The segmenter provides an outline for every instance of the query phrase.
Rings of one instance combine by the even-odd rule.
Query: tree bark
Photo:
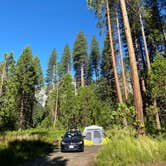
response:
[[[1,97],[3,92],[3,88],[4,80],[6,80],[6,62],[5,60],[3,67],[2,75],[1,80],[2,78],[0,88],[0,97]]]
[[[56,100],[54,112],[54,118],[53,127],[55,127],[55,125],[57,118],[58,105],[59,91],[59,83],[57,83],[57,87]]]
[[[67,68],[67,74],[70,74],[70,65],[68,63]]]
[[[81,87],[84,87],[84,67],[82,62],[81,67]]]
[[[160,121],[158,112],[157,107],[157,100],[155,96],[153,103],[155,110],[155,117],[157,130],[160,131],[161,129]]]
[[[120,84],[119,83],[117,71],[116,66],[115,56],[114,52],[113,43],[112,31],[110,17],[109,3],[108,0],[106,0],[107,17],[108,30],[110,43],[111,52],[112,62],[113,69],[115,82],[116,90],[119,104],[120,103],[124,102],[123,101],[121,92],[120,88]],[[123,120],[123,124],[126,128],[127,126],[127,121],[125,117]]]
[[[23,129],[23,120],[24,106],[24,99],[22,95],[21,100],[21,104],[19,116],[19,129]],[[23,94],[24,94],[24,93],[23,92]]]
[[[139,15],[141,27],[141,30],[143,39],[145,52],[146,58],[146,63],[148,71],[149,71],[151,67],[150,66],[150,62],[149,55],[148,51],[146,38],[145,35],[144,27],[141,13],[140,11]]]
[[[139,80],[137,67],[135,55],[133,44],[131,33],[128,17],[126,7],[125,0],[120,0],[120,4],[122,12],[123,19],[125,31],[127,43],[129,56],[130,62],[131,72],[131,76],[133,87],[134,101],[136,113],[138,124],[138,134],[143,134],[145,133],[144,126],[143,107],[142,102],[142,98],[141,93]]]
[[[120,34],[119,21],[118,17],[118,13],[116,11],[116,20],[117,26],[118,40],[119,45],[120,57],[121,70],[122,74],[122,78],[124,91],[125,99],[127,102],[128,98],[128,94],[126,81],[126,77],[125,72],[123,59],[122,50],[121,38]]]
[[[121,103],[123,102],[120,88],[118,77],[116,66],[114,51],[113,44],[112,32],[111,25],[110,16],[109,5],[108,0],[106,0],[107,13],[108,29],[110,44],[111,51],[112,63],[114,75],[115,81],[116,90],[118,99],[118,102]]]
[[[55,76],[56,66],[54,64],[53,67],[52,79],[53,91],[55,88]]]

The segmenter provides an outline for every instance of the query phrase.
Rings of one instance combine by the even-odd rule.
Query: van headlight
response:
[[[83,141],[79,141],[81,142],[78,142],[78,144],[83,144]]]
[[[62,141],[61,144],[63,145],[68,144],[66,142]]]

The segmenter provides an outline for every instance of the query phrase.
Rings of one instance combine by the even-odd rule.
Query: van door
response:
[[[93,132],[93,143],[96,144],[101,144],[102,143],[102,139],[101,132],[97,130],[96,130],[94,131]]]

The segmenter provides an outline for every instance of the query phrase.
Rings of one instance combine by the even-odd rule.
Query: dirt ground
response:
[[[95,161],[96,155],[99,151],[101,147],[102,146],[85,146],[84,152],[67,152],[63,153],[59,151],[61,150],[56,150],[48,155],[49,156],[43,157],[42,157],[32,160],[28,162],[21,166],[96,166]],[[166,166],[166,163],[160,162],[162,163],[144,164],[140,164],[134,166]],[[130,165],[128,166],[132,166],[134,165]]]
[[[24,166],[95,166],[95,158],[98,151],[100,150],[101,146],[85,146],[84,152],[67,152],[63,153],[58,150],[56,150],[48,155],[47,157],[39,158],[36,159],[28,162],[23,165]]]

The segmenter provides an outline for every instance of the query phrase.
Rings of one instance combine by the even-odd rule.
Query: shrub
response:
[[[117,134],[111,134],[110,133],[111,137],[109,144],[105,145],[100,152],[97,157],[97,165],[100,166],[107,166],[132,165],[145,163],[152,163],[162,161],[166,161],[166,141],[163,139],[155,139],[148,137],[142,137],[136,138],[132,136],[127,135],[127,131],[123,132],[121,130],[121,135],[119,131],[118,130]]]

